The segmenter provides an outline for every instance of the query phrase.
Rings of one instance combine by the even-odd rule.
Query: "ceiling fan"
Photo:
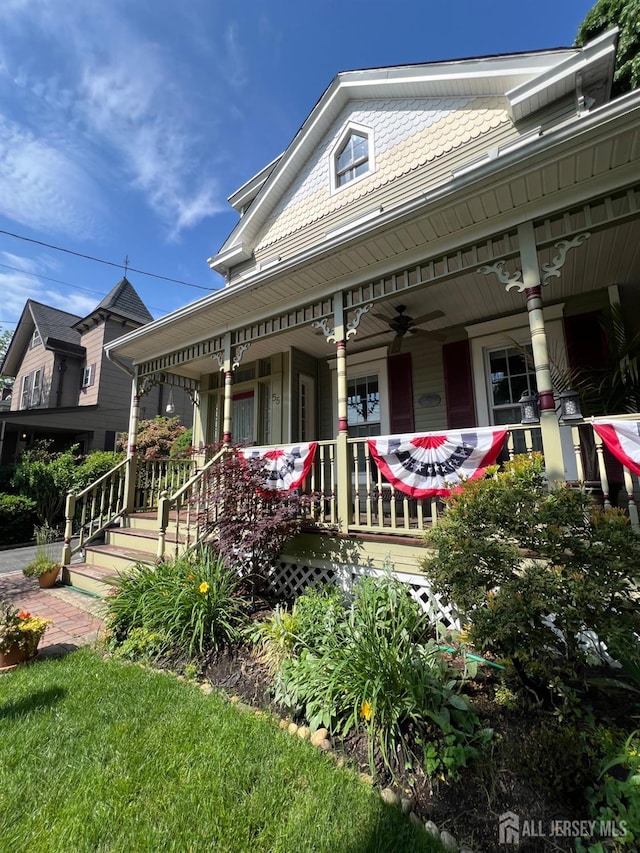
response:
[[[389,328],[395,335],[389,350],[389,354],[397,354],[401,350],[403,338],[408,334],[416,334],[428,336],[437,340],[444,340],[446,336],[441,333],[418,328],[423,324],[444,316],[444,311],[436,310],[414,318],[405,313],[406,305],[395,306],[396,315],[390,317],[382,314],[373,314],[377,318],[383,320],[388,324]],[[388,332],[384,331],[367,337],[375,337]]]

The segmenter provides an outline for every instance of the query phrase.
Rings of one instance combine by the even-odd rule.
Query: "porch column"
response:
[[[134,510],[136,480],[137,472],[137,432],[140,414],[140,391],[138,385],[138,372],[137,368],[132,380],[132,388],[127,448],[127,461],[125,477],[125,490],[126,512],[130,513]]]
[[[334,316],[335,326],[333,334],[336,344],[336,359],[338,432],[336,442],[336,494],[338,522],[340,531],[346,533],[352,517],[352,467],[350,463],[348,438],[347,385],[346,333],[342,292],[334,295]]]
[[[548,347],[544,321],[541,283],[533,223],[528,221],[518,226],[518,233],[522,271],[522,280],[524,284],[540,410],[540,424],[547,477],[550,483],[565,481],[565,475],[558,417],[556,411],[550,369]]]
[[[224,375],[224,396],[223,419],[223,443],[230,446],[232,439],[232,380],[233,374],[231,352],[231,335],[228,331],[225,336],[224,351],[224,356],[222,368]]]

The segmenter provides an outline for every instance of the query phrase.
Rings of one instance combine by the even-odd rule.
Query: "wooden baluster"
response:
[[[403,518],[404,528],[408,530],[410,526],[410,502],[408,496],[403,495],[402,501],[403,513]]]
[[[349,445],[351,453],[351,457],[353,462],[353,469],[354,483],[352,496],[353,498],[353,508],[352,512],[353,518],[353,523],[358,525],[361,523],[360,514],[360,472],[358,446],[357,442]]]
[[[578,482],[584,483],[584,470],[582,458],[580,432],[579,427],[574,425],[571,428],[572,443],[573,447],[577,473]]]
[[[594,431],[596,449],[601,486],[603,494],[603,504],[605,509],[610,509],[612,505],[610,501],[609,485],[604,456],[604,447],[601,437]]]
[[[370,451],[368,443],[366,440],[364,445],[365,459],[366,483],[366,502],[365,506],[366,512],[366,523],[368,527],[371,527],[373,523],[373,503],[372,486],[373,482],[372,477],[372,469]]]
[[[512,461],[515,455],[514,450],[515,433],[513,429],[510,429],[508,432],[507,444],[508,456],[509,460]]]
[[[631,525],[634,529],[638,529],[639,525],[639,520],[638,511],[634,495],[634,483],[631,471],[625,466],[623,466],[624,481],[627,494],[627,503],[629,516]]]
[[[71,546],[73,531],[73,519],[75,514],[76,502],[75,496],[72,492],[68,492],[66,500],[65,513],[65,522],[64,539],[62,555],[62,565],[65,566],[69,564],[71,560]]]
[[[434,497],[431,501],[431,522],[432,526],[438,523],[439,516],[439,512],[438,499]]]
[[[161,561],[164,559],[166,543],[166,531],[168,524],[170,502],[168,498],[166,490],[161,493],[158,505],[157,523],[158,527],[157,560]]]
[[[424,499],[420,499],[416,501],[417,509],[417,516],[416,520],[418,530],[425,530],[424,519]]]
[[[329,446],[330,472],[330,521],[333,526],[337,523],[337,512],[336,489],[335,479],[336,477],[336,461],[335,444],[333,443]]]
[[[387,487],[389,491],[390,512],[390,516],[389,523],[392,529],[396,530],[397,526],[397,506],[396,502],[397,494],[395,488],[389,484]],[[384,522],[382,526],[386,526]]]
[[[382,477],[380,470],[376,467],[376,482],[378,497],[377,501],[378,507],[378,527],[384,527],[384,497]]]

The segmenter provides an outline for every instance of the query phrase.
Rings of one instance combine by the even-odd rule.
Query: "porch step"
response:
[[[118,573],[109,568],[83,563],[71,563],[63,568],[62,575],[62,580],[64,584],[73,588],[104,598],[117,586]]]
[[[125,571],[137,562],[152,564],[156,562],[156,550],[145,550],[132,547],[125,547],[106,543],[99,545],[90,544],[86,547],[85,556],[85,562],[90,565],[106,569],[112,572]],[[147,548],[153,548],[153,540],[145,540]]]
[[[157,549],[158,533],[157,529],[114,527],[106,531],[106,537],[108,544],[127,549],[138,549],[155,553]],[[166,542],[174,545],[177,537],[178,544],[184,544],[186,541],[186,535],[180,534],[176,537],[175,531],[167,530],[166,538]]]
[[[157,511],[151,512],[138,512],[128,515],[124,520],[123,529],[134,530],[143,530],[152,531],[157,534],[158,528],[158,522]],[[167,535],[171,532],[175,532],[178,518],[176,511],[171,511],[168,518]],[[185,516],[183,513],[180,522],[180,528],[183,532],[186,528]]]

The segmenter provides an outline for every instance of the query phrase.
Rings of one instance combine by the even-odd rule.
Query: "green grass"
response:
[[[130,664],[102,659],[87,649],[61,659],[41,662],[0,676],[0,851],[47,853],[95,851],[164,851],[216,851],[369,853],[375,851],[428,851],[441,849],[421,830],[411,825],[397,810],[387,806],[348,769],[338,769],[330,757],[278,730],[273,721],[235,708],[214,693],[206,697],[197,687]]]

